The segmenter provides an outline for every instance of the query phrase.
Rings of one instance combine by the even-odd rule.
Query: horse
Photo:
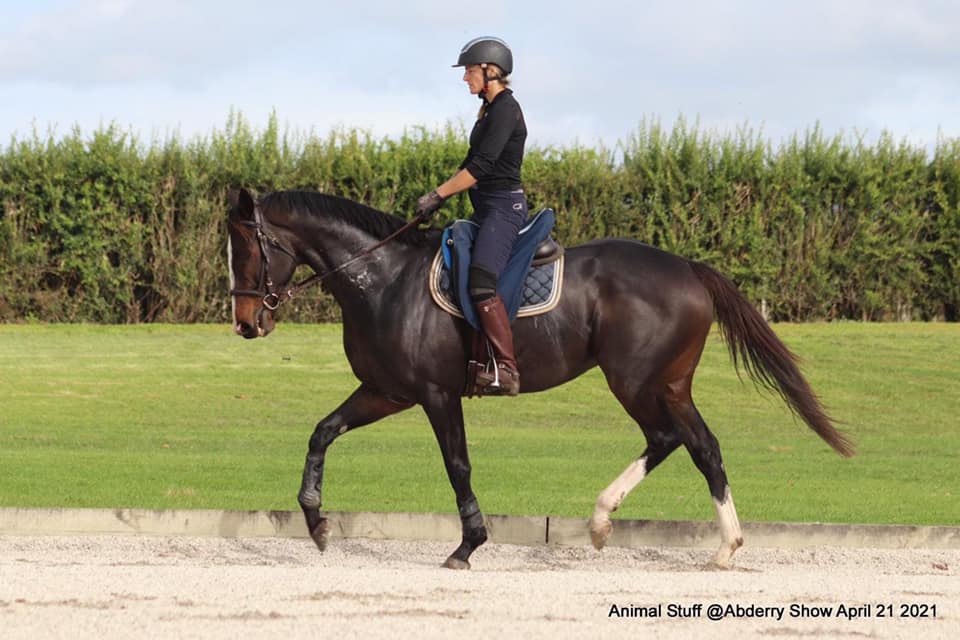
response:
[[[307,191],[278,191],[257,200],[244,188],[231,197],[228,225],[228,255],[234,332],[247,339],[268,336],[275,327],[275,311],[303,285],[286,288],[298,266],[307,264],[341,308],[344,351],[359,385],[342,404],[318,422],[310,438],[298,498],[309,534],[321,552],[327,548],[331,528],[320,510],[326,449],[341,435],[417,405],[423,409],[435,434],[461,519],[462,540],[442,565],[452,569],[470,569],[469,556],[488,539],[483,516],[471,485],[471,470],[462,406],[473,335],[470,325],[437,307],[427,292],[428,271],[440,244],[439,229],[423,229],[402,218],[344,198]],[[852,456],[854,443],[838,430],[797,366],[797,359],[731,280],[709,266],[633,240],[608,238],[565,249],[564,290],[558,306],[544,315],[515,320],[513,331],[521,377],[521,393],[536,393],[564,383],[599,365],[613,394],[646,437],[646,448],[598,497],[588,526],[594,547],[602,549],[612,532],[611,516],[630,492],[680,445],[684,446],[706,481],[716,512],[721,541],[712,562],[726,568],[744,540],[717,441],[692,400],[692,379],[715,319],[737,372],[742,367],[756,383],[777,393],[792,411],[841,456]]]

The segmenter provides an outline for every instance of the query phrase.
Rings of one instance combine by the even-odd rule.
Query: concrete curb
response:
[[[20,508],[0,507],[0,535],[84,535],[113,534],[238,537],[308,537],[300,511],[259,511]],[[937,549],[960,548],[960,526],[848,525],[809,523],[743,523],[745,541],[750,546],[789,549],[829,546],[864,548],[926,548]],[[334,513],[328,513],[334,537],[459,542],[460,522],[456,514],[408,513]],[[586,519],[533,516],[492,516],[485,517],[491,542],[524,545],[590,545]],[[720,541],[715,522],[615,520],[609,546],[632,548],[657,546],[714,548]]]

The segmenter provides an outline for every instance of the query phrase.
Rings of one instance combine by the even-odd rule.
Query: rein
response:
[[[263,217],[258,204],[254,208],[254,222],[246,221],[239,223],[255,229],[262,258],[257,290],[233,289],[229,292],[233,296],[243,296],[262,297],[262,304],[266,309],[273,311],[311,285],[322,282],[326,278],[345,269],[352,264],[366,257],[389,242],[418,224],[424,219],[423,215],[417,216],[379,242],[363,250],[335,268],[324,273],[316,273],[295,284],[285,291],[278,293],[273,290],[274,284],[269,273],[269,258],[268,245],[272,245],[295,260],[296,256],[293,251],[287,248],[274,236],[265,231]]]

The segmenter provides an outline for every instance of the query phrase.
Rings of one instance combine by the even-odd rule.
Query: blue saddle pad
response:
[[[531,268],[534,254],[538,245],[549,236],[555,221],[554,211],[548,208],[540,210],[520,232],[509,261],[498,281],[498,291],[512,322],[516,317],[546,312],[556,306],[560,291],[563,261],[562,257],[546,264]],[[447,311],[464,318],[475,328],[480,329],[479,321],[468,292],[468,275],[472,248],[479,226],[472,220],[456,220],[443,230],[441,250],[431,272],[431,292],[436,302]]]

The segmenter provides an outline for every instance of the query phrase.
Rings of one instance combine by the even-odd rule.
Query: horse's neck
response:
[[[330,264],[329,268],[333,269],[380,242],[380,239],[356,227],[343,224],[322,225],[311,233],[309,237],[317,242],[317,248]]]
[[[358,306],[367,309],[378,306],[379,294],[398,277],[398,273],[404,269],[409,260],[414,259],[418,249],[394,240],[353,261],[359,255],[381,242],[381,238],[376,237],[356,227],[344,224],[332,225],[319,225],[304,236],[311,239],[312,253],[322,264],[310,264],[314,269],[326,271],[340,270],[330,275],[327,287],[345,312]]]

